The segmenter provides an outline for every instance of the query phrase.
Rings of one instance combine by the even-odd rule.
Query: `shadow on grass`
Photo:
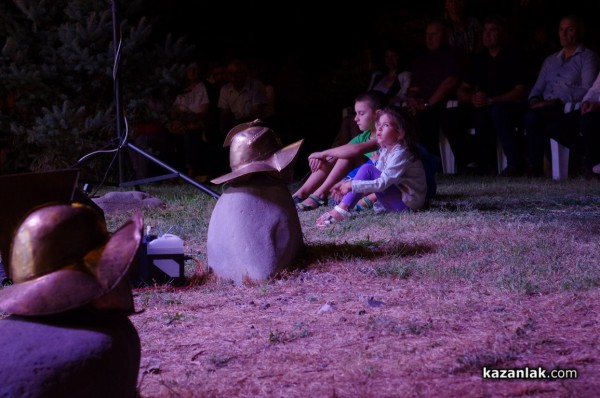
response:
[[[405,244],[401,242],[388,242],[362,241],[355,243],[344,243],[336,244],[330,243],[306,245],[304,252],[297,260],[294,268],[299,269],[306,269],[309,265],[319,261],[333,261],[366,260],[388,257],[409,257],[420,256],[434,251],[433,246],[418,244]]]
[[[434,210],[446,212],[480,211],[485,212],[499,212],[506,209],[506,202],[498,203],[496,200],[494,204],[489,202],[494,200],[475,200],[473,194],[459,193],[445,193],[443,194],[436,194],[429,206],[429,210]]]
[[[435,203],[431,203],[430,210],[434,210],[448,212],[480,211],[481,212],[500,212],[507,209],[504,207],[488,203],[459,202],[450,202],[436,201]]]
[[[458,193],[436,193],[433,200],[436,201],[440,201],[445,202],[443,201],[457,200],[462,199],[471,198],[471,196],[464,193],[460,193],[456,192]]]

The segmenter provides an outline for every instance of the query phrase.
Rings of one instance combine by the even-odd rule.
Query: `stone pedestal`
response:
[[[283,182],[259,175],[246,182],[238,183],[227,188],[218,200],[210,219],[207,241],[207,256],[208,264],[217,276],[232,280],[237,284],[242,284],[246,279],[250,281],[264,281],[277,272],[289,266],[304,247],[303,237],[299,219],[289,191]]]
[[[126,315],[107,315],[81,310],[77,310],[65,314],[43,317],[25,317],[12,315],[0,322],[0,396],[5,397],[57,398],[78,397],[118,398],[123,397],[133,398],[137,396],[137,382],[141,353],[140,341],[136,330]]]

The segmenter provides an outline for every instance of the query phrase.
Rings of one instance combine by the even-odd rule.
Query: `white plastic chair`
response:
[[[554,139],[550,139],[552,174],[553,180],[560,181],[568,178],[569,155],[570,151],[568,147],[564,146],[555,140]],[[565,103],[563,112],[566,114],[580,109],[581,103],[579,102],[569,102]]]
[[[443,174],[452,175],[457,174],[457,168],[456,161],[449,142],[444,132],[440,128],[439,139],[439,144],[442,167]],[[507,167],[507,160],[499,139],[497,141],[497,159],[498,175]],[[447,109],[458,107],[458,100],[449,100],[446,104]],[[470,128],[467,133],[471,135],[476,135],[475,129]]]
[[[439,137],[439,144],[441,161],[443,174],[448,175],[452,175],[457,174],[457,168],[456,161],[449,142],[444,132],[440,128]]]

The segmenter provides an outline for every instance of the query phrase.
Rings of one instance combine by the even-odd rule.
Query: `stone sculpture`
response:
[[[289,180],[292,172],[291,167],[297,156],[303,139],[283,148],[279,138],[273,130],[261,125],[260,119],[256,121],[239,125],[231,130],[225,140],[225,146],[230,146],[230,162],[231,172],[211,181],[216,184],[227,184],[212,213],[208,229],[207,246],[207,258],[209,267],[221,278],[232,280],[237,284],[263,281],[289,266],[304,248],[302,232],[297,212],[286,184]]]
[[[134,215],[112,235],[108,233],[104,218],[94,209],[86,205],[73,203],[47,205],[29,212],[17,229],[11,244],[9,274],[14,284],[0,290],[0,310],[10,315],[0,321],[0,396],[13,397],[137,397],[137,382],[141,353],[139,335],[127,316],[134,312],[133,298],[127,277],[128,270],[136,255],[141,239],[143,223],[141,215]]]

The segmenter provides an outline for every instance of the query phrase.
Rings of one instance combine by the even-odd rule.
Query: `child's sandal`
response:
[[[321,199],[315,195],[309,195],[309,197],[304,202],[309,201],[310,204],[306,204],[302,202],[298,203],[296,207],[298,211],[308,211],[313,210],[325,205],[325,200]]]
[[[324,214],[317,218],[316,225],[319,227],[325,227],[332,224],[344,221],[351,218],[352,214],[348,211],[336,205],[334,209]]]
[[[364,196],[357,204],[355,208],[357,212],[358,211],[362,211],[365,210],[372,209],[374,204],[373,203],[367,196]]]

